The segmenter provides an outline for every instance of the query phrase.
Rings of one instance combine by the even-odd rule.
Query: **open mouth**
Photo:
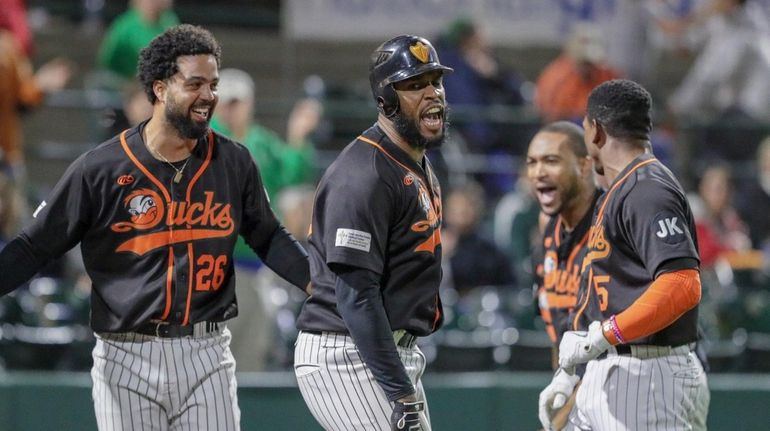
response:
[[[537,198],[540,203],[545,206],[553,204],[557,196],[557,188],[553,186],[537,186],[535,190],[536,192]]]
[[[204,122],[208,121],[210,112],[210,106],[203,106],[201,107],[194,107],[191,111],[191,116],[194,121],[200,122]]]
[[[444,109],[439,105],[435,105],[422,112],[420,120],[424,127],[432,131],[437,132],[442,130],[444,118]]]

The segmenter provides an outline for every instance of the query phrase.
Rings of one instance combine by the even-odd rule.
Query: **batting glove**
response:
[[[594,359],[607,350],[611,345],[604,335],[600,321],[595,321],[590,324],[588,331],[569,331],[565,332],[559,346],[559,366],[566,370],[570,370],[574,369],[575,365],[582,364]]]
[[[545,431],[552,431],[552,421],[554,416],[565,404],[580,379],[577,375],[570,375],[564,369],[559,368],[556,372],[551,382],[539,395],[538,413],[539,419]]]
[[[410,431],[421,431],[422,429],[420,422],[420,415],[424,410],[424,401],[406,402],[400,402],[396,401],[394,404],[394,408],[390,418],[391,428],[392,431],[399,431],[403,430]]]

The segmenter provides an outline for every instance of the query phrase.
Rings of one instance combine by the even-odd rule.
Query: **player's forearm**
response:
[[[377,274],[367,270],[351,267],[335,266],[335,272],[338,277],[336,287],[337,307],[364,361],[385,393],[389,401],[394,401],[416,393],[397,352],[389,322],[384,309],[377,279]]]
[[[275,229],[266,247],[256,252],[266,265],[283,278],[304,291],[310,280],[309,271],[309,262],[307,253],[299,243],[282,225]]]
[[[0,253],[0,297],[9,293],[31,278],[43,267],[47,260],[45,256],[35,252],[25,235],[21,234],[14,239],[4,247]]]
[[[614,345],[623,342],[627,342],[654,334],[670,325],[699,303],[701,295],[701,286],[699,272],[694,269],[685,269],[660,274],[645,292],[629,307],[615,317],[615,330],[608,324],[604,325],[604,335]]]

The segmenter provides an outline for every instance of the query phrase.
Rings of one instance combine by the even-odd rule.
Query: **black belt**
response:
[[[397,340],[394,340],[397,346],[407,348],[412,348],[416,344],[418,337],[408,332],[404,332]],[[323,331],[305,330],[301,331],[308,334],[317,335],[321,335]]]
[[[176,324],[165,322],[148,322],[141,325],[133,331],[140,334],[149,335],[164,338],[178,338],[196,335],[202,335],[219,330],[219,322],[212,322],[204,321],[193,324],[185,325]]]
[[[668,349],[672,351],[677,348],[684,346],[689,345],[691,352],[694,348],[694,343],[685,343],[676,346],[666,345],[641,345],[619,344],[614,347],[615,353],[619,356],[639,356],[652,357],[656,356],[655,353],[651,354],[647,354],[644,352],[637,352],[635,355],[633,348],[641,349],[649,348],[653,350],[664,349]],[[603,359],[607,357],[609,353],[609,350],[599,355],[596,359]]]
[[[618,355],[629,356],[631,355],[632,349],[631,351],[631,346],[626,344],[621,344],[614,346],[616,351]]]

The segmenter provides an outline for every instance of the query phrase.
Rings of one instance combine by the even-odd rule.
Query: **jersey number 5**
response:
[[[196,272],[196,290],[201,291],[207,291],[211,289],[218,290],[221,286],[224,280],[225,276],[224,270],[227,263],[227,255],[222,255],[215,257],[209,254],[204,254],[198,257],[197,262],[198,268]]]
[[[610,282],[610,275],[592,275],[592,284],[597,294],[599,301],[600,311],[606,311],[608,304],[608,291],[605,286]]]

